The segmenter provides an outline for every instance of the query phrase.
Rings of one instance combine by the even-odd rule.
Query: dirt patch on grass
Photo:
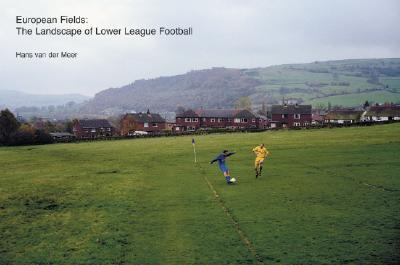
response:
[[[59,202],[59,200],[53,197],[47,197],[33,196],[35,197],[26,198],[24,202],[25,208],[30,209],[51,210],[49,211],[56,210],[62,208],[63,208],[63,204]]]
[[[120,170],[116,169],[113,169],[109,170],[97,171],[96,174],[115,174],[120,173]]]
[[[7,208],[12,207],[18,207],[24,214],[31,215],[34,213],[38,214],[43,213],[50,211],[58,211],[62,209],[66,208],[66,204],[62,198],[63,194],[42,194],[39,193],[35,194],[18,194],[10,196],[1,207]]]

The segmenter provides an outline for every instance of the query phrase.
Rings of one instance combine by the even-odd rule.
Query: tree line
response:
[[[5,109],[0,112],[0,145],[7,146],[23,145],[42,144],[48,144],[53,142],[51,135],[43,129],[35,129],[32,125],[28,124],[21,124],[16,118],[12,112],[7,109]]]

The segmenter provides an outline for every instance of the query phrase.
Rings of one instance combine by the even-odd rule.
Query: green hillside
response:
[[[0,147],[0,264],[256,264],[262,261],[266,264],[399,264],[400,196],[400,123],[372,127],[250,133],[221,134],[195,137],[199,163],[194,165],[191,137],[179,137],[110,141],[23,147]],[[227,161],[233,175],[239,179],[238,185],[228,186],[216,166],[207,163],[224,148],[238,152]],[[261,178],[255,179],[252,167],[254,158],[251,149],[260,142],[264,142],[271,153]]]
[[[283,98],[296,100],[298,102],[321,106],[321,104],[327,106],[329,102],[333,105],[352,106],[358,106],[363,104],[367,100],[371,102],[381,103],[388,102],[400,103],[400,59],[367,59],[363,60],[346,60],[338,61],[316,62],[308,64],[298,64],[275,66],[264,68],[247,70],[246,73],[257,78],[264,83],[257,87],[257,93],[251,95],[254,102],[259,103],[263,101],[271,103],[276,103]]]

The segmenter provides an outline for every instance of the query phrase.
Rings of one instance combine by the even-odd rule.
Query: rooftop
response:
[[[78,120],[79,123],[82,128],[104,128],[113,127],[109,122],[108,120],[104,119],[84,119],[82,120]]]
[[[254,118],[256,117],[253,113],[248,110],[242,109],[201,109],[194,111],[192,110],[188,110],[180,114],[177,114],[177,117],[191,117],[210,118],[233,118],[237,117],[244,118]]]
[[[126,114],[125,118],[126,117],[129,117],[133,119],[138,122],[145,123],[163,123],[166,121],[159,115],[161,114],[153,113],[129,113],[131,114]]]
[[[284,104],[286,105],[272,105],[271,112],[273,114],[311,114],[312,108],[312,106],[310,105],[290,105]]]

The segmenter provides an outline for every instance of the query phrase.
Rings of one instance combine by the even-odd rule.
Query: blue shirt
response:
[[[223,166],[225,165],[225,161],[226,157],[230,156],[236,153],[232,152],[230,153],[226,153],[228,154],[222,153],[215,158],[215,159],[211,161],[211,165],[212,164],[217,161],[218,161],[219,166]]]

